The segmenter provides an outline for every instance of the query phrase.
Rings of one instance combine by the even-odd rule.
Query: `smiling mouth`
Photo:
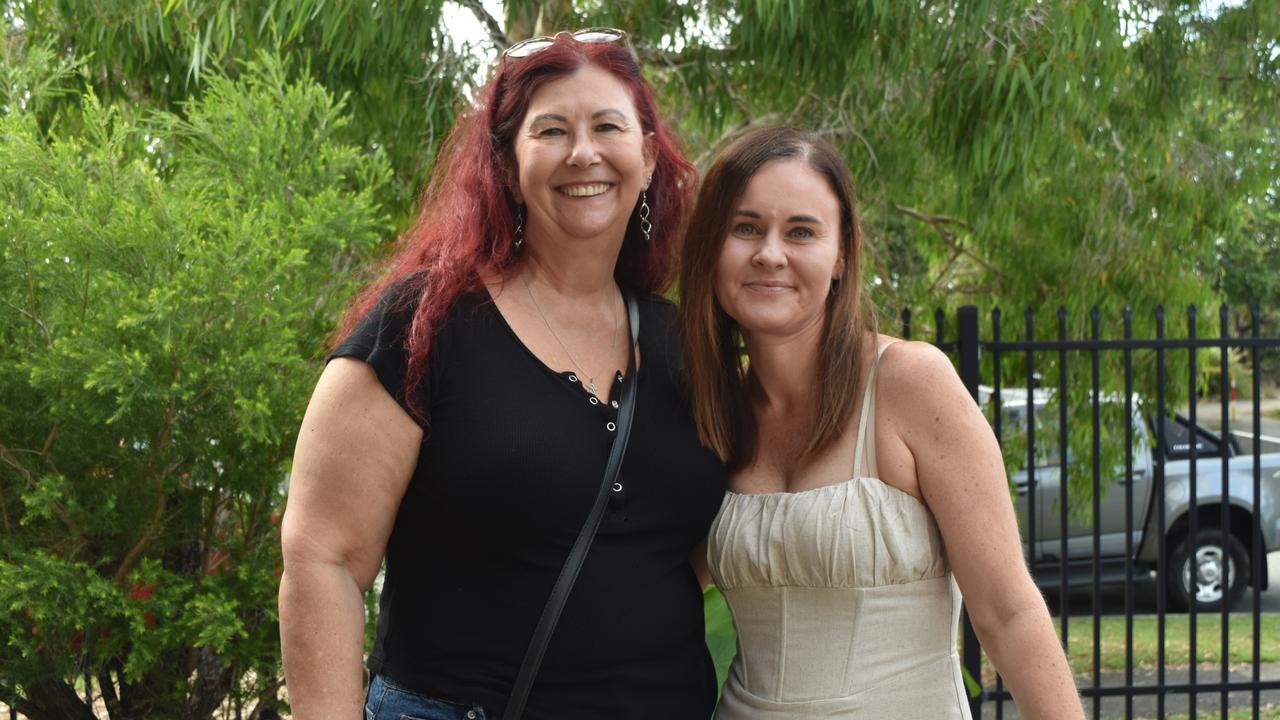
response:
[[[744,287],[755,292],[768,293],[776,293],[783,292],[790,289],[790,286],[784,283],[772,282],[750,282],[744,283]]]
[[[578,198],[596,196],[607,192],[613,185],[609,183],[593,183],[589,184],[579,184],[562,186],[559,191],[569,196]]]

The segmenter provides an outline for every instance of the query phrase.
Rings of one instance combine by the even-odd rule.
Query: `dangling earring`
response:
[[[841,283],[842,279],[839,277],[833,277],[830,286],[829,295],[833,297],[838,293]]]
[[[639,212],[639,226],[644,238],[647,243],[651,241],[652,224],[650,220],[651,210],[647,202],[647,191],[642,191]]]
[[[517,225],[514,232],[514,239],[513,243],[515,251],[519,251],[524,240],[523,219],[523,212],[520,206],[516,209]]]

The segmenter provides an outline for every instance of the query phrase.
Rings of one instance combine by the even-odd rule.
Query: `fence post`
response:
[[[978,307],[971,305],[965,305],[958,308],[957,315],[958,336],[956,349],[959,362],[959,375],[964,385],[977,403],[979,396],[980,372],[979,318]],[[981,657],[981,648],[966,611],[962,618],[964,644],[963,663],[970,677],[982,688]],[[981,719],[982,693],[969,699],[971,714],[975,720]]]
[[[979,318],[978,307],[971,305],[965,305],[958,308],[957,315],[958,338],[957,351],[959,362],[959,375],[969,393],[977,402],[979,395],[980,373]]]

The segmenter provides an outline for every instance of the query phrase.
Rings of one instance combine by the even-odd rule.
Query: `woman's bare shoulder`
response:
[[[877,391],[880,403],[887,413],[908,425],[937,422],[960,413],[967,415],[977,407],[961,381],[949,357],[940,349],[928,342],[901,340],[881,335],[881,342],[891,342],[882,355],[878,372]]]
[[[933,379],[941,375],[955,375],[954,369],[948,356],[933,344],[927,342],[907,340],[879,333],[877,345],[884,348],[879,367],[881,382],[888,381],[901,383],[914,380],[913,384]]]

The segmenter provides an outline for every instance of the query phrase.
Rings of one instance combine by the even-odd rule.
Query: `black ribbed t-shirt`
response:
[[[370,668],[419,693],[450,701],[481,704],[491,719],[500,716],[540,613],[602,480],[617,412],[611,403],[596,403],[571,373],[552,371],[523,345],[484,291],[463,296],[449,312],[433,344],[417,401],[429,421],[416,469],[398,511],[386,552],[386,572]],[[527,704],[527,720],[587,718],[708,719],[716,696],[714,669],[705,644],[701,592],[687,559],[693,547],[704,539],[725,491],[725,469],[712,452],[700,446],[684,393],[674,305],[659,297],[640,299],[640,365],[634,377],[615,378],[610,398],[620,398],[622,382],[639,382],[631,437],[611,503],[559,622]],[[405,338],[413,305],[383,299],[332,353],[368,361],[389,393],[404,406]]]

